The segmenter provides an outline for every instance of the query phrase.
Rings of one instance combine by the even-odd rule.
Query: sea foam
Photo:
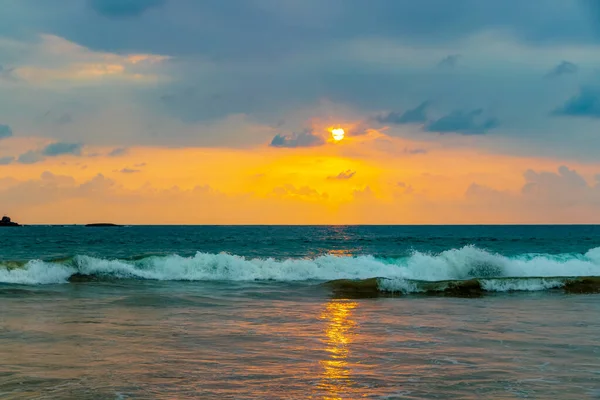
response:
[[[176,255],[147,257],[139,260],[104,259],[81,255],[63,262],[47,262],[32,260],[17,268],[0,264],[0,283],[32,285],[66,283],[72,275],[77,274],[102,278],[125,279],[192,281],[277,281],[281,282],[304,281],[328,281],[342,279],[388,278],[386,285],[396,285],[399,291],[410,292],[414,286],[410,281],[431,281],[462,280],[479,278],[487,290],[501,291],[512,290],[542,290],[559,285],[562,280],[504,280],[500,283],[493,281],[486,283],[485,278],[544,278],[559,277],[600,276],[600,248],[594,248],[583,254],[525,254],[507,258],[469,245],[459,249],[452,249],[436,254],[415,252],[409,256],[395,259],[381,259],[371,256],[344,257],[325,255],[310,259],[297,259],[277,260],[269,258],[261,259],[250,259],[225,253],[211,254],[199,252],[190,258]]]

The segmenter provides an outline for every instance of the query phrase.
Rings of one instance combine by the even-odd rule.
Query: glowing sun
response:
[[[341,141],[344,137],[345,133],[344,129],[340,128],[335,128],[331,130],[331,133],[333,138],[335,142]]]

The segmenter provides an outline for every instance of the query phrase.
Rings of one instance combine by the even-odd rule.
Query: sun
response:
[[[333,138],[336,142],[340,141],[345,138],[344,137],[345,133],[344,129],[340,128],[335,128],[330,130]]]

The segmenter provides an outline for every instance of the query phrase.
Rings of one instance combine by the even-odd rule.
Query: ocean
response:
[[[126,226],[122,227],[28,226],[0,230],[0,399],[435,399],[600,398],[600,226]]]

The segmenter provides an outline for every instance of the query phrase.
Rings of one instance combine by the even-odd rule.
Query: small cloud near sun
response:
[[[356,173],[356,171],[348,170],[342,172],[337,175],[333,176],[328,176],[327,179],[330,180],[347,180],[352,178]]]

